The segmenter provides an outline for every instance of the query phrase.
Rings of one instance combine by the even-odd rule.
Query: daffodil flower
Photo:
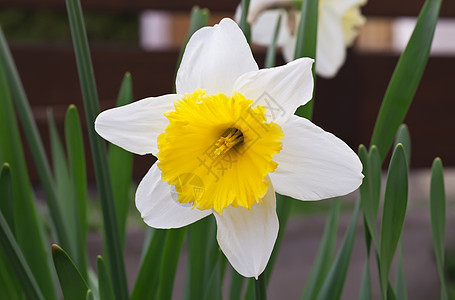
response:
[[[217,239],[220,247],[234,268],[244,276],[257,278],[264,270],[276,240],[279,226],[276,211],[275,192],[303,200],[317,200],[346,194],[356,189],[362,181],[361,164],[357,156],[344,142],[305,119],[294,115],[296,108],[310,100],[313,92],[312,59],[302,58],[280,67],[259,70],[245,38],[236,23],[229,19],[223,19],[218,25],[202,28],[193,35],[187,45],[176,79],[176,94],[147,98],[127,105],[102,112],[96,119],[95,129],[105,139],[136,154],[154,154],[158,159],[139,184],[136,194],[136,205],[146,223],[153,228],[178,228],[195,222],[211,214],[215,215],[217,226]]]
[[[346,52],[346,48],[352,45],[358,34],[359,28],[364,24],[365,20],[360,11],[360,7],[366,3],[366,0],[319,0],[318,30],[317,34],[316,57],[316,73],[321,76],[329,78],[335,76],[339,69],[345,61]],[[274,32],[279,17],[281,14],[282,20],[277,44],[282,47],[283,56],[287,62],[294,60],[294,53],[296,46],[296,38],[300,17],[300,8],[302,1],[294,0],[251,0],[247,19],[252,25],[252,41],[257,44],[266,46],[272,42]],[[237,20],[240,16],[240,6],[236,14]]]

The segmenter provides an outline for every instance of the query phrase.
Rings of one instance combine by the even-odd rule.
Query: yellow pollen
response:
[[[216,148],[217,147],[214,152],[214,154],[218,156],[227,152],[235,146],[242,143],[244,139],[242,132],[238,129],[234,128],[229,128],[222,137],[221,136],[215,144]]]

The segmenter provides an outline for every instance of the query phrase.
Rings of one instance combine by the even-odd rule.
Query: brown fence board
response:
[[[192,7],[196,5],[201,7],[208,8],[212,11],[221,12],[232,13],[240,2],[240,0],[226,0],[222,1],[206,0],[81,0],[83,10],[104,10],[128,12],[135,12],[147,9],[174,11],[190,11]],[[366,16],[386,16],[390,17],[399,16],[417,16],[425,0],[369,0],[363,11]],[[12,7],[29,8],[40,8],[65,9],[65,5],[63,0],[0,0],[0,8]],[[441,10],[441,16],[446,17],[455,17],[455,2],[447,0],[443,2]]]

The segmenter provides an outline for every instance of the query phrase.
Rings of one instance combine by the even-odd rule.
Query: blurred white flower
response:
[[[360,7],[366,3],[366,0],[319,0],[318,30],[317,34],[316,65],[316,73],[321,76],[329,78],[335,76],[341,66],[344,62],[346,54],[346,48],[352,45],[358,33],[359,28],[364,24],[365,20],[360,11]],[[296,45],[296,36],[300,18],[301,2],[289,0],[251,0],[247,20],[252,26],[252,41],[257,44],[265,46],[269,45],[272,41],[278,19],[281,14],[282,19],[280,31],[277,44],[282,47],[283,56],[287,62],[294,60],[294,53]],[[236,14],[236,19],[239,20],[241,12],[239,5]]]

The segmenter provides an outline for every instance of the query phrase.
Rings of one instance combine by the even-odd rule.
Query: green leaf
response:
[[[387,292],[388,277],[391,265],[397,245],[401,235],[406,211],[408,191],[408,181],[406,155],[402,145],[398,143],[392,156],[388,172],[384,200],[384,204],[381,228],[380,257],[379,265],[380,275],[380,283],[383,297]]]
[[[353,246],[356,232],[358,216],[359,215],[360,199],[356,203],[350,222],[344,237],[341,247],[329,272],[326,278],[319,294],[316,299],[321,300],[325,299],[329,300],[336,299],[340,299],[350,261]]]
[[[241,299],[242,292],[245,280],[246,279],[235,270],[236,269],[231,268],[232,270],[231,280],[230,284],[229,299],[232,300],[236,300]]]
[[[100,300],[106,300],[115,299],[110,278],[102,257],[98,255],[97,260],[98,284],[99,290]]]
[[[363,171],[364,177],[362,185],[360,187],[360,200],[361,206],[369,237],[373,243],[374,248],[378,250],[378,236],[376,227],[377,209],[377,204],[375,200],[373,188],[373,180],[370,176],[370,163],[369,156],[366,149],[363,145],[359,146],[358,154],[363,166]],[[367,253],[369,250],[367,248]]]
[[[106,248],[113,286],[116,298],[119,299],[128,299],[128,290],[120,236],[110,175],[105,144],[103,140],[95,133],[93,124],[99,112],[99,107],[98,98],[94,76],[83,18],[79,0],[66,0],[68,14],[71,32],[81,86],[91,149],[103,215]]]
[[[44,190],[51,217],[57,234],[57,240],[66,247],[70,249],[70,242],[68,236],[68,230],[64,221],[61,208],[56,194],[49,164],[44,149],[43,144],[40,138],[37,126],[35,121],[23,87],[21,82],[13,60],[2,31],[0,29],[0,59],[4,73],[2,76],[6,76],[5,84],[9,83],[13,100],[25,134],[41,183]],[[18,238],[21,245],[21,238]],[[43,289],[46,293],[47,289]],[[27,233],[28,236],[32,234]],[[32,264],[29,259],[28,262]],[[30,267],[34,270],[33,266]],[[27,258],[28,256],[25,252]]]
[[[207,26],[210,13],[208,9],[200,9],[197,5],[192,8],[189,29],[186,38],[186,39],[180,51],[177,63],[176,70],[177,71],[180,65],[187,44],[192,35],[199,29],[205,26]]]
[[[39,221],[31,189],[20,136],[11,97],[7,79],[7,71],[10,76],[14,69],[13,62],[4,38],[3,33],[0,28],[0,163],[8,162],[11,168],[11,176],[13,204],[14,236],[32,272],[36,277],[38,284],[43,290],[44,295],[46,299],[57,299],[56,289],[51,272],[51,262],[45,244],[47,243],[44,237],[43,224]],[[17,72],[12,73],[17,77]]]
[[[404,268],[403,247],[402,239],[401,237],[398,246],[398,259],[397,263],[396,282],[396,297],[401,300],[403,300],[407,299],[406,283],[405,280]]]
[[[333,261],[337,236],[338,223],[340,207],[340,203],[339,199],[334,199],[332,202],[330,214],[327,221],[316,258],[309,277],[306,283],[302,299],[315,299],[319,292],[329,271]]]
[[[280,31],[282,18],[281,14],[280,14],[276,24],[275,30],[272,41],[271,42],[267,50],[266,59],[264,65],[265,68],[270,68],[275,66],[276,50],[277,42]]]
[[[14,271],[11,266],[7,256],[2,247],[0,247],[0,265],[2,266],[0,269],[0,299],[25,299],[16,276],[11,276]],[[10,172],[9,166],[6,162],[0,169],[0,212],[3,214],[4,218],[12,233],[14,232],[13,208]]]
[[[442,162],[440,158],[436,158],[433,162],[432,169],[430,191],[430,202],[431,224],[433,238],[433,242],[438,271],[441,282],[441,299],[448,299],[446,284],[444,274],[444,251],[445,245],[446,209],[446,198],[444,182],[444,178]]]
[[[110,144],[108,158],[109,166],[111,177],[116,210],[120,236],[122,246],[124,243],[127,217],[130,200],[130,188],[132,180],[133,158],[132,153],[129,152],[113,144]],[[131,103],[133,98],[132,82],[130,73],[126,73],[123,79],[119,93],[117,103],[117,107]]]
[[[307,1],[303,1],[301,9],[301,15],[296,40],[296,48],[294,54],[294,58],[297,59],[303,57],[309,57],[315,59],[316,57],[317,32],[318,28],[318,16],[319,0],[309,0]],[[311,120],[313,112],[314,93],[313,95],[313,99],[303,106],[299,107],[296,113],[297,115]],[[315,64],[313,64],[313,77],[316,81],[315,72]]]
[[[418,18],[414,31],[407,45],[398,62],[385,94],[375,125],[370,145],[377,145],[380,152],[381,161],[385,158],[393,141],[393,138],[399,126],[402,122],[407,112],[418,86],[427,62],[437,21],[442,0],[426,0]]]
[[[382,171],[381,164],[380,154],[378,149],[374,144],[370,149],[368,156],[369,166],[368,164],[369,170],[369,175],[371,187],[372,204],[373,212],[376,217],[378,211],[381,192]]]
[[[207,281],[205,281],[206,285],[205,293],[203,298],[198,298],[201,299],[209,300],[214,299],[222,299],[222,262],[224,258],[220,250],[218,250],[217,257],[215,261],[214,267],[212,268],[211,273],[208,277]]]
[[[267,299],[266,290],[266,282],[265,274],[261,274],[255,281],[255,299],[258,300],[265,300]]]
[[[84,149],[82,131],[79,117],[77,109],[74,105],[70,105],[67,111],[65,119],[65,136],[68,159],[69,171],[72,184],[73,198],[73,203],[75,220],[76,240],[76,246],[75,246],[77,254],[75,262],[84,279],[87,279],[87,259],[86,246],[87,224],[87,189],[86,166]]]
[[[266,279],[266,283],[268,284],[273,270],[274,265],[280,249],[283,239],[285,230],[291,213],[292,203],[292,198],[287,196],[279,195],[281,194],[276,193],[276,209],[279,222],[280,226],[279,225],[279,230],[276,242],[267,266],[264,271]]]
[[[27,299],[45,299],[36,280],[31,271],[25,259],[19,246],[14,238],[13,234],[10,229],[2,213],[0,211],[0,243],[2,246],[2,251],[8,259],[8,260],[18,280]]]
[[[59,279],[60,284],[63,294],[65,300],[78,300],[86,298],[88,288],[87,284],[76,267],[73,262],[65,251],[57,245],[53,244],[52,247],[52,254],[56,271]]]
[[[395,138],[394,148],[395,147],[400,143],[402,144],[406,155],[406,159],[408,167],[409,168],[410,167],[411,153],[411,141],[410,134],[408,128],[405,124],[401,124],[398,129]]]
[[[132,300],[155,299],[159,283],[160,267],[164,249],[163,245],[165,244],[168,233],[168,230],[160,229],[153,230],[153,235],[149,244],[146,252],[140,264],[140,268],[138,274],[131,297]]]
[[[7,223],[10,228],[13,233],[14,231],[13,207],[12,185],[11,180],[10,168],[8,163],[4,163],[0,170],[0,210],[3,214]]]
[[[181,249],[185,235],[186,228],[181,228],[177,229],[169,229],[164,246],[160,269],[160,280],[158,290],[158,299],[163,300],[171,299],[172,295],[173,287],[177,265],[179,258]]]
[[[48,112],[48,119],[49,133],[51,144],[51,155],[54,174],[54,179],[57,196],[60,204],[63,220],[68,231],[68,240],[69,244],[68,253],[78,261],[77,252],[75,248],[78,242],[76,219],[77,215],[75,214],[76,208],[73,192],[72,184],[70,178],[65,154],[55,123],[52,113],[49,109]]]
[[[93,300],[95,299],[93,294],[92,290],[88,289],[90,290],[87,290],[86,296],[86,300]]]
[[[359,299],[364,300],[371,300],[372,298],[372,293],[371,282],[370,271],[369,262],[368,258],[365,262],[364,273],[363,271],[362,281],[360,289]]]
[[[239,25],[248,42],[249,44],[251,40],[251,25],[248,23],[247,18],[249,10],[250,2],[250,0],[242,0],[241,3],[241,12],[240,21]]]
[[[188,226],[188,236],[187,243],[188,251],[187,270],[185,298],[197,300],[202,298],[208,280],[212,269],[217,264],[218,258],[217,256],[214,265],[210,264],[209,257],[209,241],[216,240],[215,236],[212,236],[212,229],[216,226],[214,223],[214,218],[205,218]]]

